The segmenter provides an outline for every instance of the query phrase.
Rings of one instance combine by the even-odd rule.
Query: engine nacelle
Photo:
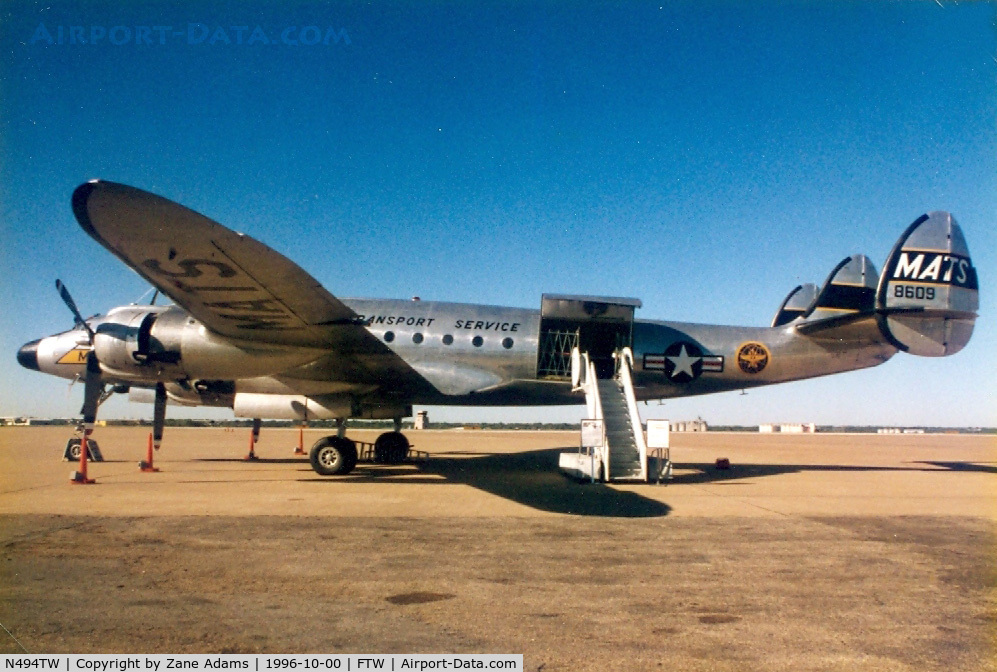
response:
[[[231,380],[271,375],[312,360],[322,353],[306,349],[235,342],[214,334],[183,311],[175,308],[148,306],[114,308],[96,328],[94,349],[106,378],[129,382],[197,380]]]
[[[152,379],[163,380],[185,377],[181,364],[181,333],[173,329],[166,339],[162,329],[153,337],[153,329],[162,316],[168,314],[168,308],[150,306],[113,308],[97,327],[94,339],[94,351],[101,365],[102,371],[112,378],[124,380],[139,381]]]
[[[301,395],[267,394],[236,392],[232,409],[237,417],[276,419],[307,420],[346,418],[377,419],[391,419],[412,416],[412,406],[394,403],[377,403],[370,400],[358,400],[351,395],[345,394],[318,395],[313,397]]]
[[[302,395],[281,395],[246,393],[236,393],[233,408],[236,417],[304,420],[346,418],[353,416],[356,409],[350,395],[325,395],[321,402]]]
[[[166,383],[167,398],[169,402],[185,406],[206,406],[230,408],[233,406],[234,392],[234,381],[205,381],[201,380],[185,381],[181,383]],[[155,400],[155,388],[133,387],[128,390],[129,401],[135,403],[144,403],[153,404]]]

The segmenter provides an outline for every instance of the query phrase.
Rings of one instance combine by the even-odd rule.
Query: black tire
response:
[[[312,468],[317,473],[324,476],[341,475],[348,474],[355,467],[357,460],[357,451],[355,443],[349,439],[332,436],[323,438],[314,444],[310,451],[309,457]]]
[[[83,443],[80,439],[75,436],[66,442],[66,452],[62,454],[63,459],[69,462],[80,462],[80,447]],[[100,449],[97,445],[97,442],[92,439],[87,439],[87,459],[93,462],[101,462],[96,456],[100,454]]]
[[[79,461],[81,454],[81,439],[77,438],[72,438],[67,441],[64,457],[67,461]]]
[[[81,448],[82,442],[80,438],[75,437],[68,439],[64,454],[64,459],[68,461],[79,461],[81,452]],[[89,461],[95,461],[96,444],[93,439],[88,439],[87,444],[89,448],[87,456]]]
[[[387,464],[399,464],[405,461],[408,455],[409,447],[409,443],[405,435],[399,432],[387,432],[381,434],[376,440],[374,446],[374,461],[378,463]]]

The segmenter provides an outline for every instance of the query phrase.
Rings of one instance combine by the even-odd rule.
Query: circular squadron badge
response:
[[[757,342],[747,342],[740,346],[737,353],[737,361],[740,369],[746,373],[753,374],[759,373],[768,365],[770,358],[770,354],[765,345]]]

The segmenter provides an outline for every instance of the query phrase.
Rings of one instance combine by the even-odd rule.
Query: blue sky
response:
[[[0,6],[0,220],[3,226],[0,347],[0,415],[66,416],[78,411],[82,389],[18,367],[14,355],[21,343],[72,325],[52,285],[62,277],[86,314],[137,300],[148,287],[78,229],[68,199],[75,185],[95,177],[128,183],[169,197],[265,242],[297,261],[336,295],[427,299],[538,307],[542,292],[636,296],[645,302],[638,318],[766,326],[788,290],[802,282],[821,282],[839,259],[861,251],[880,265],[903,229],[925,210],[950,209],[963,226],[981,278],[981,317],[969,347],[952,358],[933,360],[900,355],[876,369],[738,394],[698,397],[645,408],[645,417],[704,418],[716,424],[782,421],[877,424],[997,425],[997,333],[993,327],[997,177],[997,4],[980,2],[707,2],[655,3],[398,2],[394,3],[216,3],[20,2]],[[465,420],[576,419],[582,411],[431,410],[431,418]],[[144,417],[151,409],[118,400],[104,407],[110,416]]]

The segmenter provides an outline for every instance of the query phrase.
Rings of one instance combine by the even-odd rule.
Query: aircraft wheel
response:
[[[64,459],[68,461],[79,461],[81,453],[81,439],[77,437],[73,437],[68,440],[66,446],[64,454]],[[96,446],[94,440],[88,438],[88,445],[89,449],[87,457],[90,460],[96,461],[94,457],[95,453],[94,447]]]
[[[312,468],[319,474],[325,476],[348,474],[355,467],[357,460],[357,452],[355,443],[349,439],[337,437],[325,437],[316,442],[311,449],[309,457]]]
[[[382,434],[376,439],[374,447],[374,461],[378,463],[389,464],[400,464],[406,459],[409,449],[409,443],[407,438],[401,432],[387,432]]]
[[[81,439],[77,438],[72,438],[67,441],[65,452],[65,459],[71,461],[77,461],[80,459],[81,451]]]

